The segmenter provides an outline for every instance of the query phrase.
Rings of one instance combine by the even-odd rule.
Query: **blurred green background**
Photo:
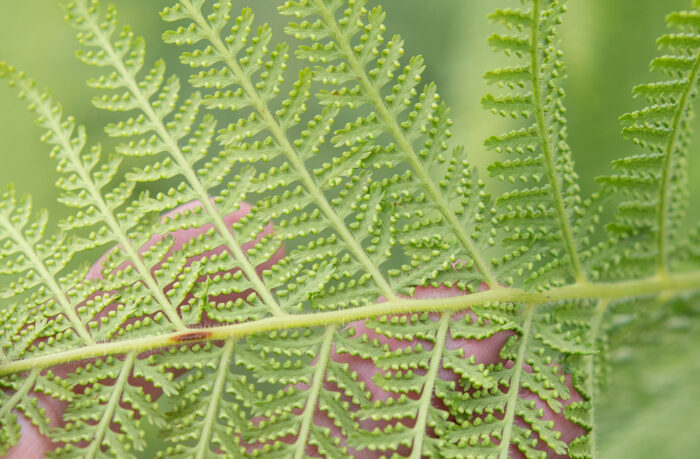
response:
[[[631,86],[654,79],[648,72],[648,63],[655,54],[655,38],[665,30],[663,18],[668,12],[690,6],[690,0],[570,0],[569,13],[561,29],[568,67],[567,98],[570,139],[585,194],[595,189],[593,178],[607,171],[611,160],[634,151],[635,147],[619,137],[618,115],[640,106],[630,96]],[[640,349],[640,354],[615,370],[597,413],[601,419],[600,448],[604,458],[700,457],[700,422],[697,415],[700,386],[700,365],[695,346],[686,341],[688,335],[679,335],[663,345]],[[473,162],[483,165],[490,161],[481,144],[485,138],[500,131],[499,119],[480,109],[480,98],[487,90],[480,76],[501,60],[487,49],[486,38],[497,29],[486,21],[487,13],[496,7],[516,6],[517,1],[471,0],[383,0],[388,16],[388,33],[401,33],[405,39],[407,55],[424,54],[428,69],[425,79],[437,81],[443,97],[453,108],[455,142],[465,144]],[[88,126],[93,141],[111,142],[99,135],[109,117],[90,106],[91,92],[83,83],[93,72],[72,58],[76,45],[72,31],[63,23],[63,14],[55,0],[0,0],[0,59],[21,68],[51,90],[66,112]],[[19,194],[32,193],[36,208],[49,208],[53,223],[67,215],[65,209],[56,204],[54,162],[49,158],[47,148],[39,142],[39,131],[22,103],[4,84],[0,86],[0,184],[15,183]],[[114,0],[123,23],[128,23],[149,42],[150,57],[163,56],[172,71],[187,75],[177,61],[178,50],[164,45],[159,38],[165,27],[156,12],[173,1],[167,0]],[[236,9],[252,3],[258,18],[271,22],[279,40],[284,20],[276,14],[277,0],[245,0],[236,2]],[[700,159],[694,151],[690,163],[691,192],[694,197],[700,196]],[[698,217],[700,210],[691,204],[691,213]]]

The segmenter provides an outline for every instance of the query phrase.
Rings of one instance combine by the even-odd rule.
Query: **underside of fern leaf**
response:
[[[481,178],[461,147],[452,144],[450,111],[433,83],[422,83],[423,58],[405,58],[401,36],[386,37],[384,9],[365,0],[296,0],[279,5],[290,43],[279,41],[285,35],[256,20],[253,9],[229,1],[181,0],[160,12],[169,27],[162,40],[182,48],[180,61],[193,72],[185,83],[160,60],[149,65],[144,40],[118,23],[115,7],[102,8],[97,0],[78,0],[64,6],[68,23],[78,31],[79,60],[99,70],[87,84],[95,91],[94,107],[116,113],[104,131],[117,142],[113,152],[88,140],[88,132],[21,71],[0,62],[0,74],[29,104],[57,163],[59,201],[73,210],[56,236],[46,236],[48,213],[33,213],[30,198],[19,199],[10,186],[0,200],[0,272],[7,286],[0,293],[0,454],[17,454],[30,436],[43,437],[52,457],[278,457],[588,458],[597,456],[595,407],[615,349],[629,349],[646,328],[672,329],[676,310],[692,321],[700,287],[700,237],[686,217],[690,127],[700,65],[699,10],[669,14],[667,21],[676,30],[658,39],[659,46],[672,52],[651,62],[669,79],[634,88],[649,105],[622,117],[624,135],[649,150],[613,161],[614,174],[600,178],[601,190],[584,199],[567,139],[563,86],[566,70],[558,40],[566,3],[562,0],[524,0],[520,9],[497,9],[489,18],[507,31],[489,37],[489,45],[507,55],[510,63],[484,76],[504,92],[481,99],[485,109],[519,123],[506,132],[486,138],[485,149],[500,155],[486,170],[498,187]],[[73,260],[77,253],[101,249],[106,253],[88,269]],[[141,191],[151,184],[166,192]]]

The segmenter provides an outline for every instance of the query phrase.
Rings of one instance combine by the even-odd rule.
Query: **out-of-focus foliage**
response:
[[[664,30],[664,14],[687,7],[685,0],[614,0],[570,1],[562,33],[569,75],[564,84],[566,88],[570,142],[585,191],[593,188],[593,177],[607,172],[610,160],[630,150],[630,145],[619,136],[617,117],[637,107],[630,95],[630,87],[646,81],[649,60],[653,53],[654,41]],[[455,143],[466,145],[472,163],[487,164],[482,145],[485,133],[498,132],[492,125],[500,120],[485,115],[478,102],[487,89],[481,75],[500,59],[490,51],[485,38],[495,30],[484,18],[495,6],[490,0],[435,0],[428,9],[422,0],[393,0],[385,3],[389,30],[400,30],[404,38],[407,55],[423,54],[427,65],[425,80],[439,82],[442,96],[453,109],[451,116],[460,130],[455,133]],[[89,68],[74,65],[74,36],[65,26],[62,12],[53,0],[14,1],[0,0],[0,58],[21,68],[31,75],[52,75],[51,81],[44,81],[69,113],[86,121],[89,131],[98,132],[105,123],[104,114],[87,104],[90,96],[83,83],[92,72]],[[37,137],[32,116],[7,88],[0,90],[0,136],[6,141],[4,155],[13,155],[13,162],[4,162],[0,172],[0,183],[16,182],[19,194],[32,192],[37,208],[48,208],[56,222],[66,209],[56,203],[54,187],[45,177],[53,177],[54,164],[45,154],[45,149]],[[135,30],[141,31],[149,45],[149,52],[165,58],[170,70],[187,71],[177,65],[177,50],[160,41],[162,24],[158,16],[146,13],[167,6],[167,0],[115,0],[122,17],[129,17]],[[256,15],[276,28],[284,25],[273,0],[260,0],[256,5]],[[691,191],[700,192],[700,164],[695,163],[690,173]],[[33,15],[37,8],[44,10],[40,16]],[[509,2],[499,2],[499,7],[507,7]]]
[[[699,423],[697,413],[700,396],[700,361],[698,357],[700,331],[697,327],[679,319],[675,333],[665,335],[663,339],[635,346],[635,352],[628,357],[623,353],[620,360],[611,373],[607,391],[601,401],[603,408],[599,428],[602,451],[601,458],[659,458],[663,457],[686,458],[696,457],[700,444],[698,433]]]

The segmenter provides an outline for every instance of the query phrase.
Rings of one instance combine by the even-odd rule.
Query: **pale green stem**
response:
[[[519,348],[517,357],[513,362],[514,373],[509,382],[510,387],[507,394],[506,412],[502,422],[505,426],[502,434],[500,446],[500,459],[508,459],[509,450],[513,433],[513,429],[515,422],[515,416],[521,385],[521,378],[525,360],[526,350],[530,336],[530,329],[536,308],[532,305],[526,305],[525,320],[523,324],[521,336],[519,338]]]
[[[561,186],[555,165],[555,160],[548,132],[548,127],[545,117],[542,96],[542,78],[540,72],[540,48],[539,44],[540,20],[540,0],[533,0],[532,13],[531,40],[530,48],[532,88],[538,134],[540,138],[546,173],[551,189],[553,202],[566,250],[572,266],[575,279],[580,282],[585,281],[586,277],[579,258],[573,236],[570,223],[562,197]]]
[[[223,347],[215,381],[209,396],[209,402],[203,425],[196,448],[196,459],[204,459],[210,456],[209,451],[213,428],[216,421],[219,410],[219,405],[224,392],[225,383],[229,370],[230,363],[233,353],[235,339],[228,339]]]
[[[442,355],[445,348],[447,334],[451,317],[451,313],[444,313],[439,322],[439,326],[436,337],[429,368],[426,374],[419,405],[417,420],[414,428],[415,438],[412,448],[410,459],[421,459],[423,451],[423,445],[426,435],[426,428],[436,383],[438,379],[442,360]]]
[[[596,363],[597,353],[587,357],[586,368],[588,383],[588,389],[589,403],[591,404],[590,415],[591,430],[588,435],[592,456],[597,458],[596,423],[596,395],[597,387],[596,376],[597,370]],[[598,337],[604,315],[610,303],[610,300],[600,300],[596,307],[591,325],[590,336],[591,344],[595,350],[598,346]]]
[[[170,153],[182,172],[209,217],[211,222],[225,242],[240,265],[247,278],[254,286],[257,292],[274,315],[280,315],[284,314],[271,292],[264,284],[248,259],[239,243],[234,238],[230,228],[228,228],[216,206],[211,200],[208,193],[189,164],[177,143],[170,134],[163,121],[155,112],[134,77],[126,68],[116,52],[110,38],[100,26],[93,19],[90,25],[91,29],[101,42],[101,46],[109,56],[116,70],[125,81],[129,90],[137,101],[146,116],[153,125],[158,136],[166,145]],[[83,11],[84,16],[90,20],[91,15]]]
[[[250,78],[243,70],[219,35],[212,30],[207,20],[202,16],[201,11],[186,0],[180,0],[199,27],[206,33],[208,39],[213,45],[235,76],[250,99],[253,106],[261,116],[292,166],[309,194],[315,201],[328,220],[330,224],[341,237],[354,257],[360,262],[371,276],[386,298],[395,300],[396,294],[357,240],[348,229],[342,218],[338,215],[326,198],[322,190],[311,176],[280,124],[258,92]]]
[[[326,24],[332,37],[338,45],[348,62],[362,88],[363,92],[370,100],[382,121],[388,129],[401,151],[405,152],[405,158],[424,186],[432,201],[436,204],[443,216],[452,228],[455,236],[474,261],[475,265],[485,279],[490,288],[498,287],[498,282],[487,261],[483,258],[444,197],[442,192],[433,179],[416,152],[412,144],[406,137],[396,118],[386,106],[380,94],[372,84],[365,70],[357,59],[352,49],[352,45],[339,28],[334,16],[327,7],[323,0],[312,0],[320,12],[322,19]]]
[[[311,426],[312,426],[321,390],[323,390],[323,383],[328,364],[330,357],[336,325],[331,325],[326,328],[323,340],[319,351],[312,382],[306,403],[297,439],[294,446],[294,459],[305,459],[305,452]]]
[[[507,302],[521,304],[538,305],[577,299],[606,299],[611,300],[659,294],[670,296],[700,290],[700,271],[612,283],[578,283],[539,292],[530,292],[519,289],[500,288],[456,297],[429,299],[415,299],[405,298],[343,310],[271,317],[254,321],[166,334],[91,345],[80,348],[33,357],[0,365],[0,376],[37,367],[48,367],[63,363],[104,355],[121,354],[132,351],[142,351],[190,342],[210,341],[244,337],[256,333],[286,329],[342,324],[377,316],[430,311],[440,313],[459,311],[480,305]]]
[[[136,352],[129,352],[122,363],[122,367],[117,380],[114,385],[110,387],[111,396],[110,397],[99,422],[94,436],[90,444],[83,457],[87,459],[92,459],[97,457],[98,453],[101,453],[100,449],[106,432],[109,428],[118,405],[122,397],[123,392],[126,385],[134,363]]]
[[[43,280],[46,286],[60,306],[76,333],[80,336],[82,340],[90,345],[95,343],[92,337],[82,323],[76,312],[74,307],[69,301],[53,275],[49,272],[44,263],[39,257],[35,250],[29,243],[20,231],[4,216],[0,215],[0,224],[5,227],[11,238],[19,245],[21,250],[31,263],[32,267]]]

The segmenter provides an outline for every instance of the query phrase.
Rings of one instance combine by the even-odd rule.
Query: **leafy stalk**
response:
[[[434,349],[432,350],[433,356],[431,359],[429,368],[426,374],[426,381],[423,386],[419,404],[418,414],[414,429],[416,436],[412,446],[410,459],[420,459],[423,454],[423,448],[424,436],[421,432],[425,432],[427,424],[429,412],[432,402],[436,383],[438,379],[447,337],[449,326],[451,319],[451,314],[447,313],[443,313],[439,321],[439,327],[436,336]]]
[[[221,37],[204,17],[200,8],[196,7],[188,0],[179,1],[185,8],[189,15],[201,30],[238,81],[250,99],[253,107],[260,115],[271,133],[282,149],[285,156],[292,166],[309,194],[319,207],[328,220],[332,228],[338,233],[353,255],[362,265],[371,276],[386,298],[396,299],[396,295],[378,268],[369,257],[358,241],[352,234],[343,220],[333,208],[316,182],[311,176],[299,154],[276,117],[272,113],[268,105],[255,87],[250,75],[243,71],[235,56],[231,54]]]
[[[60,159],[62,163],[67,162],[70,169],[77,172],[81,183],[88,194],[90,202],[94,205],[100,216],[102,221],[106,224],[113,239],[127,255],[128,260],[134,267],[150,293],[160,306],[176,329],[182,330],[186,328],[177,312],[177,305],[172,305],[163,292],[162,288],[157,284],[143,260],[132,240],[118,220],[114,212],[107,202],[101,190],[81,156],[84,143],[83,139],[70,137],[73,128],[67,129],[61,117],[60,107],[54,107],[48,94],[42,96],[35,88],[34,82],[15,74],[15,82],[24,93],[39,117],[39,124],[47,130],[49,134],[46,140],[61,150]],[[73,126],[73,121],[69,120],[67,126]],[[67,164],[62,164],[61,168],[65,168]]]
[[[305,457],[305,452],[311,426],[315,416],[320,393],[323,388],[323,383],[333,345],[334,334],[337,332],[337,325],[331,325],[326,328],[321,346],[319,351],[312,382],[302,416],[302,420],[294,448],[294,459],[301,459]]]
[[[98,147],[85,154],[86,133],[30,81],[1,64],[0,74],[15,79],[38,113],[63,175],[61,201],[81,210],[63,224],[64,236],[43,240],[47,217],[41,212],[33,223],[29,200],[18,205],[12,190],[0,201],[0,273],[18,277],[1,296],[22,298],[0,309],[0,440],[17,443],[16,408],[60,445],[55,455],[131,457],[147,448],[142,422],[159,428],[168,445],[160,456],[204,458],[215,455],[282,455],[301,459],[309,449],[324,457],[345,457],[350,449],[388,455],[411,447],[410,457],[506,457],[516,446],[526,458],[552,453],[586,458],[597,454],[596,420],[603,345],[634,335],[644,338],[662,336],[677,318],[692,320],[700,288],[696,236],[676,241],[687,198],[684,167],[690,136],[691,105],[700,75],[700,10],[671,14],[666,21],[682,31],[662,36],[658,44],[678,52],[654,59],[652,67],[672,76],[670,80],[636,87],[650,106],[623,116],[623,134],[653,151],[613,162],[619,173],[599,180],[625,197],[612,223],[605,225],[603,201],[597,193],[583,203],[568,145],[562,84],[566,69],[556,42],[566,0],[523,0],[527,8],[496,10],[490,18],[516,34],[495,34],[489,44],[519,59],[518,65],[489,72],[485,78],[510,92],[500,96],[485,95],[483,105],[498,115],[527,121],[525,126],[486,140],[487,149],[523,156],[490,165],[490,174],[512,184],[493,204],[459,148],[449,154],[449,111],[432,83],[417,91],[424,67],[420,56],[403,65],[400,36],[385,43],[382,7],[365,10],[366,0],[289,0],[279,10],[298,19],[285,30],[311,46],[302,45],[296,53],[316,66],[302,71],[288,98],[274,109],[286,66],[286,43],[271,52],[268,24],[251,34],[254,17],[248,7],[231,25],[231,2],[212,3],[211,14],[202,12],[208,0],[182,0],[162,14],[167,21],[194,21],[164,35],[165,42],[206,44],[183,55],[182,62],[205,69],[189,81],[194,88],[223,89],[179,103],[179,79],[165,81],[162,60],[141,77],[146,47],[127,28],[115,39],[116,21],[113,7],[102,21],[97,1],[81,0],[66,7],[68,19],[80,32],[82,61],[114,70],[89,84],[102,89],[124,91],[95,101],[98,107],[139,113],[107,130],[110,135],[135,139],[117,148],[123,156],[162,156],[110,191],[104,189],[116,178],[119,160],[102,160]],[[114,273],[105,295],[102,282],[84,283],[81,270],[66,274],[73,252],[116,242],[120,247],[108,257]],[[141,253],[141,245],[153,236],[138,226],[148,217],[195,199],[202,207],[158,222],[151,233],[175,233]],[[207,114],[193,133],[201,107],[252,111],[219,132],[220,152],[211,152],[217,121]],[[330,151],[346,150],[312,171],[337,114],[362,108],[370,113],[333,132]],[[155,200],[144,194],[125,209],[137,182],[180,178],[185,182]],[[60,426],[52,429],[32,392],[67,401]],[[286,241],[304,241],[259,277],[256,268]],[[250,215],[229,227],[226,209],[253,197]],[[272,220],[277,229],[246,252],[241,242]],[[317,92],[321,114],[308,113],[307,103],[315,80],[336,88]],[[445,287],[472,287],[485,280],[489,289],[447,298]],[[588,431],[567,444],[560,438],[567,421]],[[398,166],[406,172],[378,180],[371,170]],[[484,347],[505,338],[497,358],[485,357]],[[49,369],[75,361],[79,365],[58,377]],[[409,260],[398,269],[385,269],[396,254]],[[219,321],[190,328],[191,318]],[[500,259],[486,259],[492,248],[504,249]],[[160,407],[152,398],[153,388],[167,399]],[[263,171],[262,163],[272,160],[283,164]],[[673,266],[670,259],[681,251],[689,253]],[[305,131],[301,124],[304,113],[312,115]],[[607,233],[598,239],[597,226],[606,226]],[[181,229],[193,230],[181,241]]]
[[[509,382],[508,398],[506,412],[503,420],[505,425],[500,442],[500,459],[508,459],[508,455],[513,436],[513,429],[515,425],[515,419],[521,385],[521,378],[524,368],[526,352],[531,333],[532,322],[536,308],[532,304],[525,307],[524,321],[518,343],[518,352],[517,357],[513,361],[514,372]]]
[[[390,133],[397,143],[401,151],[405,153],[405,158],[424,185],[431,199],[438,207],[440,211],[453,230],[460,243],[473,259],[477,268],[491,288],[496,288],[499,284],[487,261],[483,258],[453,211],[445,200],[442,193],[432,177],[419,158],[413,146],[408,140],[399,126],[395,116],[391,114],[380,95],[372,84],[365,70],[357,59],[348,39],[340,29],[334,15],[323,0],[313,0],[331,36],[340,47],[340,51],[352,70],[364,93],[369,99],[384,123],[389,127]]]
[[[678,151],[678,146],[683,130],[683,123],[687,122],[689,105],[696,93],[700,68],[700,47],[694,56],[692,66],[686,78],[684,89],[680,95],[670,128],[670,132],[664,153],[661,182],[659,189],[659,202],[657,243],[658,247],[657,268],[659,275],[666,275],[668,271],[668,262],[667,258],[670,252],[668,248],[668,226],[670,218],[669,209],[672,191],[671,180],[674,170],[674,162],[678,160],[675,156]]]
[[[246,256],[241,246],[225,223],[222,215],[216,204],[211,201],[209,195],[185,157],[177,142],[173,138],[161,117],[156,114],[150,102],[139,85],[133,74],[127,70],[120,55],[114,47],[110,36],[101,25],[96,15],[92,14],[85,0],[77,2],[78,10],[87,27],[98,39],[102,48],[118,73],[127,85],[128,89],[147,118],[154,127],[158,136],[166,145],[170,154],[179,167],[200,203],[206,211],[210,221],[240,264],[247,278],[255,287],[257,292],[275,315],[283,314],[271,291],[267,288]]]
[[[35,250],[20,231],[16,228],[12,221],[2,212],[0,212],[0,222],[6,234],[12,238],[29,261],[36,272],[41,278],[55,299],[60,305],[64,314],[71,324],[73,329],[87,345],[95,344],[91,336],[76,314],[75,307],[67,298],[67,296],[60,287],[56,279],[49,271]]]
[[[95,433],[83,457],[90,459],[97,457],[102,454],[101,447],[106,432],[110,427],[115,412],[121,400],[135,361],[136,356],[136,352],[131,352],[126,355],[121,367],[117,380],[111,390],[111,394],[102,416],[99,422]]]
[[[621,264],[635,267],[634,271],[628,269],[626,275],[648,272],[652,265],[658,275],[663,276],[669,272],[669,257],[674,251],[673,246],[681,244],[678,235],[679,225],[684,222],[688,196],[686,169],[691,135],[692,103],[696,96],[700,70],[700,10],[695,2],[693,9],[671,13],[666,18],[667,26],[672,30],[657,39],[658,46],[667,52],[651,61],[651,69],[663,74],[662,80],[635,86],[633,95],[645,98],[646,106],[621,116],[623,136],[649,151],[618,159],[612,163],[617,173],[597,179],[608,189],[623,193],[625,197],[619,205],[615,222],[608,230],[621,240],[627,251],[622,253]]]
[[[593,427],[588,434],[588,442],[590,446],[590,450],[593,457],[597,457],[597,437],[596,420],[597,394],[599,391],[599,382],[596,377],[600,366],[599,358],[596,354],[586,357],[586,378],[588,385],[587,389],[588,393],[588,401],[591,407],[590,412],[590,423]],[[598,345],[602,322],[610,302],[609,300],[600,300],[596,306],[591,326],[590,339],[594,346]]]
[[[542,54],[540,32],[541,12],[540,0],[532,0],[532,16],[530,52],[530,62],[534,106],[538,132],[540,139],[548,181],[551,187],[551,194],[561,232],[564,239],[564,245],[573,268],[573,275],[577,281],[585,281],[586,276],[581,264],[574,239],[568,214],[565,207],[560,181],[555,164],[555,159],[550,142],[549,133],[551,128],[545,118],[544,102],[542,92],[542,86],[548,83],[543,80],[541,73],[542,64],[540,58]]]
[[[219,404],[224,393],[226,379],[233,354],[235,340],[230,339],[225,342],[222,350],[213,387],[211,388],[209,405],[204,417],[203,428],[195,449],[196,453],[196,459],[203,459],[207,457],[210,450],[210,445],[212,436],[213,426],[217,419],[218,415]]]
[[[0,406],[0,423],[5,424],[13,411],[22,400],[22,399],[26,397],[33,388],[36,382],[41,370],[40,368],[34,368],[27,374],[18,390],[10,397],[3,402],[2,406]],[[4,451],[5,445],[0,445],[0,451]]]

